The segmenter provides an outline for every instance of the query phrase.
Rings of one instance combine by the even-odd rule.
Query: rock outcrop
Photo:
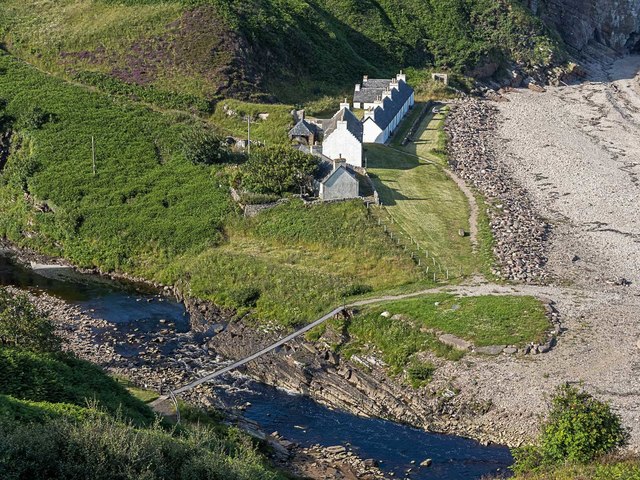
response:
[[[626,53],[640,50],[640,0],[527,0],[531,10],[549,24],[555,26],[562,36],[567,45],[577,50],[581,50],[591,42],[597,42],[621,53]]]

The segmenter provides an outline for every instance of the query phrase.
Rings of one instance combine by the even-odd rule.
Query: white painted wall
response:
[[[369,120],[365,120],[363,124],[363,143],[384,143],[385,139],[382,138],[383,132],[377,124],[371,119]]]
[[[338,128],[332,132],[329,136],[325,138],[322,145],[323,150],[322,154],[331,159],[336,159],[343,158],[348,164],[359,167],[363,166],[363,148],[362,144],[346,127],[346,122],[338,122]]]
[[[397,128],[412,107],[414,106],[415,102],[414,94],[412,94],[386,129],[383,132],[378,125],[372,120],[367,120],[366,113],[363,122],[363,143],[385,143]],[[371,105],[379,106],[379,103]]]

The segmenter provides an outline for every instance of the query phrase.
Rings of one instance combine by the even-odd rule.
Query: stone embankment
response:
[[[497,109],[488,102],[469,98],[453,103],[445,125],[445,130],[448,136],[448,151],[450,167],[463,179],[478,190],[487,199],[490,224],[495,240],[493,249],[498,265],[494,270],[494,274],[505,279],[532,283],[548,280],[544,267],[547,260],[546,251],[546,244],[550,231],[549,224],[536,216],[525,190],[515,182],[509,172],[497,161],[492,140],[497,128]]]

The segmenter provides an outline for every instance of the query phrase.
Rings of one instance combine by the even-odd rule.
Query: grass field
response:
[[[463,275],[468,275],[476,271],[477,263],[469,238],[458,236],[459,228],[469,232],[469,206],[466,198],[456,185],[444,172],[439,164],[429,163],[434,155],[428,155],[426,160],[386,146],[378,145],[367,145],[368,168],[372,176],[382,202],[388,212],[403,230],[440,262],[443,266],[456,273],[462,271]],[[429,118],[425,124],[427,128],[418,142],[418,148],[422,148],[422,142],[430,142],[438,136],[437,119]]]
[[[419,363],[416,355],[424,351],[449,360],[459,360],[465,354],[441,343],[433,331],[450,333],[467,340],[478,346],[501,344],[512,345],[522,345],[545,338],[550,325],[540,301],[531,297],[490,296],[468,297],[457,297],[450,294],[442,293],[411,299],[368,306],[354,317],[340,325],[349,335],[349,344],[338,347],[347,355],[368,351],[372,348],[381,353],[392,374],[398,374]],[[380,315],[387,310],[393,318]]]

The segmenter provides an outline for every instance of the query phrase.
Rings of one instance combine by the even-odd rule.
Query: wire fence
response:
[[[367,208],[369,213],[369,217],[377,224],[396,246],[410,256],[416,265],[421,271],[426,279],[428,279],[436,283],[441,282],[448,282],[454,279],[463,277],[463,273],[461,268],[457,269],[451,268],[446,265],[426,246],[421,242],[409,235],[393,217],[386,207],[372,203],[367,203]]]

